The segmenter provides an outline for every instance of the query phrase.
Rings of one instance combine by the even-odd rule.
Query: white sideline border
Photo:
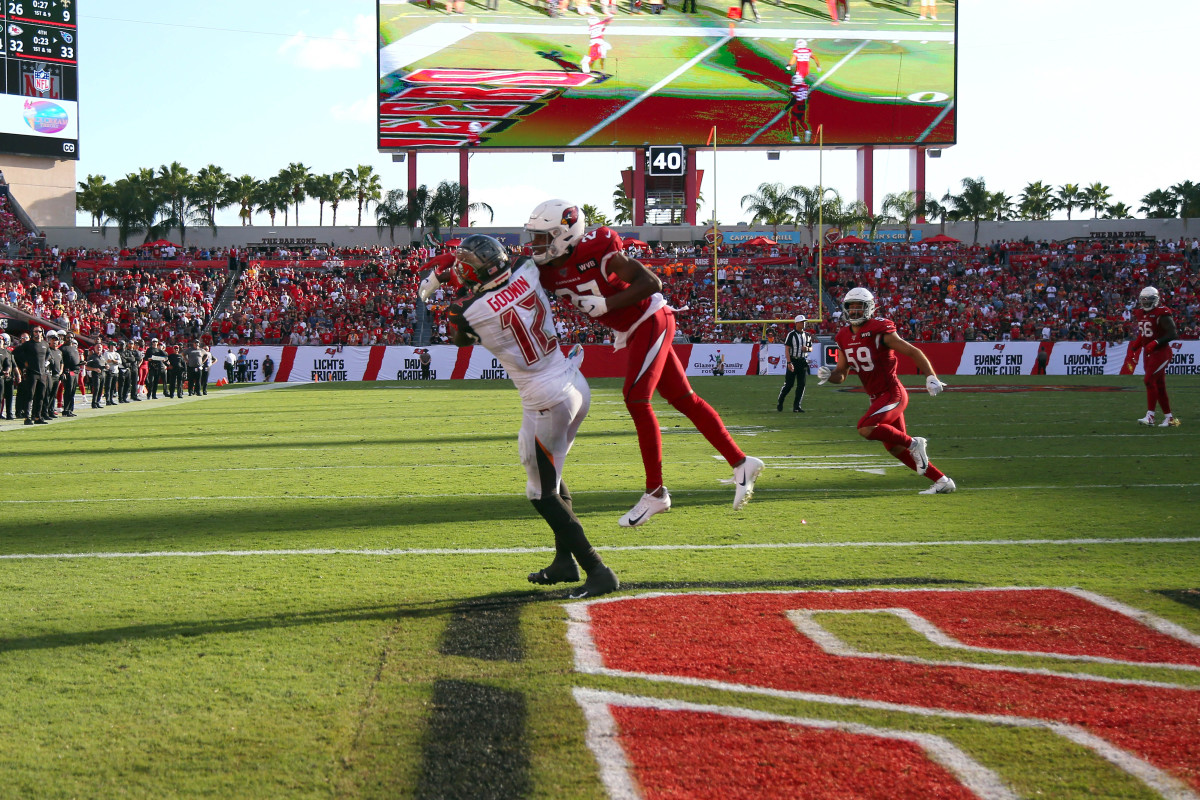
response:
[[[602,552],[772,550],[850,548],[901,548],[949,546],[1057,546],[1191,544],[1200,543],[1200,537],[1128,537],[1124,538],[1081,538],[1059,539],[912,541],[904,542],[813,542],[726,544],[684,544],[600,546],[595,549]],[[329,548],[242,550],[119,552],[49,553],[0,554],[0,561],[71,559],[107,559],[302,556],[358,556],[379,557],[402,556],[470,556],[519,555],[555,552],[553,547],[516,547],[512,548],[395,548],[373,549]]]

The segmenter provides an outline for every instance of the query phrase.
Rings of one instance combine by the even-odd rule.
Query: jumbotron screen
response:
[[[539,149],[572,148],[625,149],[658,144],[707,145],[714,135],[720,147],[767,147],[877,145],[950,145],[956,141],[956,3],[945,0],[804,0],[695,2],[695,13],[680,0],[623,0],[618,7],[589,0],[379,0],[379,82],[378,145],[383,152],[458,147]]]
[[[78,10],[76,0],[3,0],[4,56],[4,91],[0,96],[0,152],[78,160],[79,155],[78,84]]]

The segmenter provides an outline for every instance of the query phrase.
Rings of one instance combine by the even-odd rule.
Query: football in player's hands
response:
[[[926,387],[927,391],[930,396],[936,396],[942,392],[946,385],[946,384],[942,382],[934,375],[929,375],[926,380]]]
[[[822,385],[827,382],[832,374],[832,369],[827,366],[822,366],[817,369],[818,385]]]

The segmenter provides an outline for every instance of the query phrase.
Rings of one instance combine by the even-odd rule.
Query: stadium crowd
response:
[[[681,341],[781,341],[795,315],[825,318],[813,324],[814,333],[832,334],[839,326],[841,296],[857,284],[875,292],[882,312],[895,320],[903,337],[914,342],[1027,339],[1116,341],[1132,337],[1131,308],[1140,287],[1153,283],[1163,291],[1164,303],[1176,309],[1181,337],[1200,336],[1200,303],[1197,299],[1200,242],[1102,239],[1058,242],[1007,241],[975,246],[954,243],[832,244],[819,255],[813,247],[781,244],[724,246],[715,277],[704,245],[654,246],[632,241],[627,249],[663,277],[665,295],[678,314]],[[246,255],[218,248],[180,247],[165,241],[139,247],[71,250],[29,244],[26,254],[0,263],[0,286],[4,301],[82,339],[203,343],[210,346],[241,344],[414,344],[420,341],[422,307],[415,295],[422,265],[440,251],[431,246],[275,249],[250,255],[227,307],[204,328],[230,276],[229,257]],[[566,342],[608,343],[610,331],[587,316],[559,304],[559,328]],[[432,343],[448,343],[447,297],[439,292],[427,307]],[[0,210],[0,228],[23,247],[32,241],[15,217]],[[715,324],[714,302],[719,320],[780,320],[774,324]]]

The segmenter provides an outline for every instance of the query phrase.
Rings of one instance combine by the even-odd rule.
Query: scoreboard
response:
[[[4,92],[0,96],[0,152],[75,160],[79,158],[78,123],[78,12],[76,0],[0,0],[3,5]]]

